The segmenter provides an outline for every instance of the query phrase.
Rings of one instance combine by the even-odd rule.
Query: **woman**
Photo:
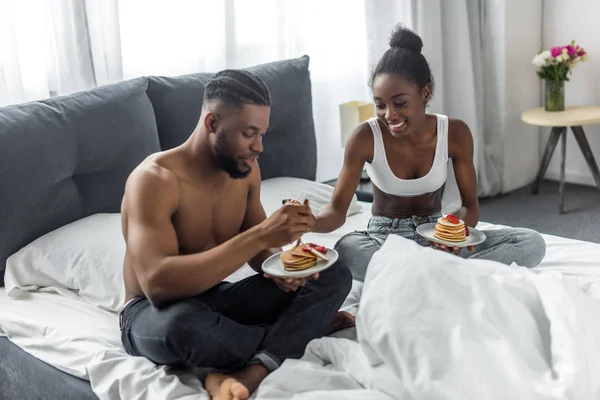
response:
[[[469,128],[463,121],[440,115],[426,113],[426,106],[433,93],[434,84],[427,61],[421,53],[422,43],[420,37],[399,25],[391,35],[390,46],[374,70],[371,81],[377,116],[357,127],[346,145],[343,167],[331,202],[317,217],[312,232],[331,232],[344,224],[346,213],[365,165],[374,186],[373,215],[366,230],[345,235],[336,246],[340,259],[352,272],[355,279],[363,281],[370,258],[382,245],[389,234],[397,234],[416,241],[422,245],[431,245],[467,258],[482,258],[508,264],[514,262],[521,266],[535,267],[545,255],[545,242],[539,233],[528,229],[506,229],[486,231],[487,240],[474,248],[464,249],[456,248],[452,249],[428,242],[416,233],[416,227],[423,223],[436,222],[441,215],[441,197],[447,174],[448,161],[452,161],[463,204],[457,214],[469,227],[475,227],[479,220],[476,174],[473,162],[473,140]]]

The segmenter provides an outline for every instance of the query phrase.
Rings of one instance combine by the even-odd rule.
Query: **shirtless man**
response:
[[[228,70],[219,73],[206,84],[202,113],[197,127],[188,140],[178,147],[149,156],[131,174],[126,185],[122,206],[122,228],[127,248],[124,263],[124,277],[127,303],[121,315],[122,342],[128,354],[146,357],[157,364],[202,367],[225,371],[209,374],[205,381],[205,387],[213,399],[246,399],[267,375],[281,364],[284,359],[301,357],[309,341],[334,331],[334,318],[351,287],[351,273],[337,264],[308,279],[286,280],[268,276],[260,271],[263,261],[310,230],[315,220],[307,204],[285,204],[267,219],[260,201],[261,179],[257,159],[263,149],[262,140],[269,124],[270,98],[268,90],[262,80],[246,71]],[[231,284],[223,280],[247,262],[258,274]]]

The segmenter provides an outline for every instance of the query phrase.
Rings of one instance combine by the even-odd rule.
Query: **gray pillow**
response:
[[[263,179],[283,176],[302,178],[312,180],[316,179],[316,142],[312,109],[312,97],[308,55],[295,59],[274,62],[247,68],[264,80],[271,94],[272,100],[270,127],[264,139],[264,151],[259,160]],[[196,126],[200,116],[205,83],[214,73],[198,73],[175,77],[151,77],[147,93],[153,103],[162,150],[169,149],[185,142]]]
[[[149,77],[147,93],[154,109],[161,149],[166,150],[176,147],[186,141],[197,125],[200,116],[203,100],[205,84],[214,74],[210,73],[198,73],[175,77]]]
[[[142,78],[61,97],[0,108],[0,247],[0,277],[2,275],[7,257],[40,236],[66,224],[92,214],[102,212],[119,212],[126,179],[132,170],[148,155],[160,150],[153,109],[146,93],[147,79]]]

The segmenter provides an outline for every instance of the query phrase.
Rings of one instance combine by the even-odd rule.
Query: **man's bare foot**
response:
[[[209,393],[212,400],[243,400],[248,398],[250,394],[247,388],[240,382],[233,377],[217,373],[212,373],[207,376],[204,384],[205,388]]]
[[[331,333],[330,331],[329,334],[332,334],[340,330],[348,328],[355,326],[355,317],[349,313],[345,311],[338,311],[334,317]]]
[[[245,400],[253,393],[268,374],[268,370],[261,364],[250,365],[250,366],[238,373],[230,375],[226,375],[218,373],[212,373],[207,376],[204,384],[205,388],[209,393],[212,400]]]

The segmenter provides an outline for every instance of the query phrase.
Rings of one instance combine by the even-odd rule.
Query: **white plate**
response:
[[[436,238],[434,235],[436,223],[433,223],[426,223],[418,226],[416,230],[418,234],[427,239],[433,242],[451,247],[457,247],[462,248],[470,246],[474,246],[478,244],[482,243],[487,239],[484,233],[478,230],[473,228],[469,228],[469,235],[465,241],[457,242],[452,242]]]
[[[280,259],[281,252],[273,255],[263,262],[262,268],[263,272],[275,277],[289,277],[300,278],[307,277],[315,273],[323,271],[333,265],[338,259],[338,253],[332,249],[327,249],[326,256],[330,259],[327,261],[319,259],[315,265],[304,270],[298,271],[286,271]]]

